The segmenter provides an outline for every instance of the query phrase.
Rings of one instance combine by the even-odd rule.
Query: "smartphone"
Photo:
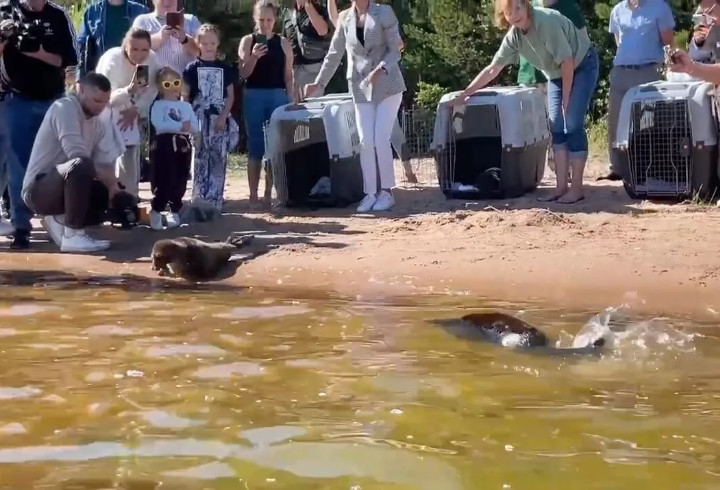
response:
[[[265,45],[267,42],[267,36],[263,34],[256,34],[255,38],[257,44]]]
[[[136,65],[136,79],[139,84],[145,86],[149,84],[149,65]]]
[[[183,27],[184,21],[184,16],[183,12],[168,12],[166,15],[166,25],[167,25],[173,28],[180,29]]]

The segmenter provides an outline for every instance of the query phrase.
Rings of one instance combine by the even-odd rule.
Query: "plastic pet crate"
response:
[[[713,113],[713,86],[708,83],[695,81],[681,82],[657,81],[632,88],[623,98],[613,148],[620,163],[624,186],[627,193],[632,199],[670,198],[682,200],[698,196],[705,198],[710,197],[716,192],[718,176],[717,147],[717,126]]]
[[[441,98],[438,106],[431,149],[435,159],[439,185],[448,199],[501,199],[518,197],[536,189],[544,173],[547,150],[551,140],[545,97],[539,89],[532,87],[494,87],[481,90],[472,96],[463,107],[450,107],[445,103],[457,96],[458,92],[447,94]]]
[[[359,139],[352,100],[349,94],[334,94],[307,100],[301,104],[281,106],[274,111],[266,128],[266,157],[272,170],[279,205],[287,207],[343,207],[359,201],[364,197],[362,174],[359,156]]]

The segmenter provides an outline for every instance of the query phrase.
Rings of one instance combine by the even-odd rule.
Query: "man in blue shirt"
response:
[[[609,79],[610,83],[608,137],[608,149],[610,161],[610,174],[602,178],[613,180],[620,180],[623,174],[611,145],[615,139],[620,108],[624,95],[633,87],[660,79],[664,53],[663,46],[668,45],[673,46],[673,32],[675,24],[671,8],[665,0],[622,0],[612,9],[609,25],[609,32],[613,34],[617,45],[617,49]]]

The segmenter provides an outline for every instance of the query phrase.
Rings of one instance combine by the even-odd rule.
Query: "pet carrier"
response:
[[[352,100],[350,94],[333,94],[311,99],[296,105],[290,104],[279,107],[272,114],[266,130],[266,158],[271,166],[279,204],[288,207],[342,207],[361,200],[364,196],[362,174],[359,156],[359,139]]]
[[[711,197],[717,185],[717,130],[712,108],[712,85],[704,82],[679,82],[657,81],[634,87],[623,97],[613,148],[619,163],[626,192],[632,199],[659,198],[672,198],[685,199],[694,196]]]
[[[434,154],[439,185],[447,198],[462,199],[497,199],[518,197],[535,189],[543,176],[550,135],[545,97],[538,88],[494,87],[476,92],[463,107],[450,107],[445,103],[454,98],[459,92],[447,94],[441,98],[437,112],[431,149]]]

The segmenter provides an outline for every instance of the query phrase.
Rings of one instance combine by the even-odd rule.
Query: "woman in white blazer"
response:
[[[406,86],[399,66],[401,41],[397,17],[389,5],[378,4],[370,0],[354,0],[350,8],[340,13],[337,26],[331,44],[315,83],[306,85],[305,90],[306,96],[311,97],[320,89],[326,87],[340,63],[345,52],[348,56],[347,79],[354,103],[359,132],[361,149],[360,157],[363,175],[365,197],[358,206],[358,212],[390,210],[394,205],[392,189],[395,185],[392,150],[390,141],[393,128]],[[378,191],[378,169],[380,178],[380,191]]]
[[[160,67],[156,55],[151,49],[150,32],[139,28],[131,28],[126,35],[121,46],[112,48],[105,52],[98,61],[95,71],[106,76],[111,83],[112,90],[109,107],[104,115],[117,124],[126,144],[126,152],[116,161],[116,175],[128,193],[138,196],[140,175],[140,151],[142,136],[141,128],[149,115],[149,109],[157,94],[156,74]],[[148,65],[148,85],[140,84],[134,76],[138,65]]]

